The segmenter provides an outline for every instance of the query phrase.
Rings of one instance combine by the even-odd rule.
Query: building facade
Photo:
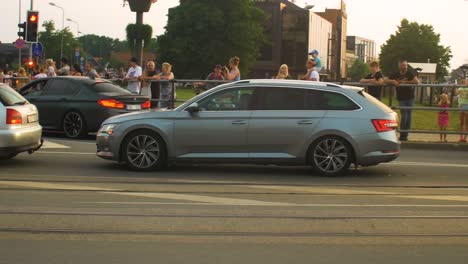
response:
[[[347,50],[355,54],[357,58],[366,63],[369,63],[373,61],[379,59],[377,58],[376,49],[376,44],[374,40],[372,40],[356,36],[347,36],[347,40],[346,44]]]
[[[305,73],[305,65],[309,52],[314,49],[319,50],[319,56],[322,61],[322,66],[324,71],[330,68],[329,63],[329,45],[328,41],[332,34],[332,27],[331,23],[307,9],[302,8],[287,0],[257,0],[255,5],[265,12],[268,18],[264,28],[268,43],[261,50],[261,55],[258,59],[256,64],[251,70],[252,77],[257,78],[273,78],[277,73],[280,65],[287,64],[293,78],[297,78]]]
[[[328,21],[332,24],[332,36],[330,40],[330,48],[329,52],[330,62],[330,72],[332,80],[339,80],[346,77],[347,73],[346,56],[347,19],[346,4],[342,0],[340,9],[327,9],[323,12],[315,13],[322,17]]]

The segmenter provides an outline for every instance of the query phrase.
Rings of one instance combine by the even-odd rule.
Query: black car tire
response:
[[[62,127],[63,131],[68,138],[76,139],[78,138],[82,138],[86,136],[88,132],[85,120],[82,114],[76,111],[70,111],[65,114],[62,121]]]
[[[122,159],[129,169],[137,171],[154,171],[163,169],[167,164],[167,154],[164,140],[155,132],[148,130],[140,130],[131,133],[125,137],[122,146]]]
[[[345,140],[339,137],[335,136],[325,136],[316,140],[312,145],[309,154],[309,161],[315,171],[320,174],[324,176],[336,176],[341,174],[348,170],[351,163],[353,159],[353,151],[351,145]]]

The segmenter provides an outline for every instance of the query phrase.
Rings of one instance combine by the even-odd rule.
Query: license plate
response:
[[[38,121],[38,115],[36,114],[31,114],[33,115],[28,115],[27,117],[28,123],[33,123]]]
[[[127,110],[141,110],[141,106],[139,105],[127,105]]]

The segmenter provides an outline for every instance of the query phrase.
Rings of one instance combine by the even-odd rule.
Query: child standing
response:
[[[441,110],[438,114],[438,123],[440,131],[446,131],[449,125],[449,112],[445,110]],[[442,108],[447,108],[451,105],[450,104],[449,98],[447,94],[441,94],[440,98],[439,107]],[[440,136],[440,141],[443,142],[447,142],[447,134],[445,133],[441,133]]]

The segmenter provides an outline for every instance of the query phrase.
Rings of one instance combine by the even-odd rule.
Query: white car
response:
[[[35,105],[29,103],[26,99],[5,84],[0,84],[0,160],[10,159],[23,152],[29,152],[30,154],[39,149],[42,145],[42,128],[38,120],[38,111]]]

